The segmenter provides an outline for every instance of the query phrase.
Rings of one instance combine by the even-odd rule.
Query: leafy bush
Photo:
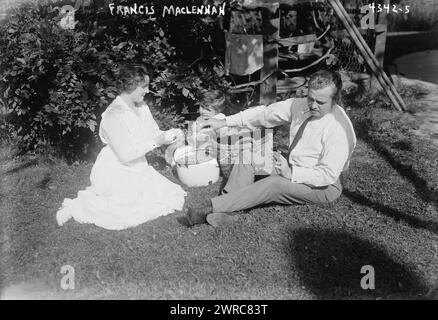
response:
[[[226,86],[223,70],[218,64],[210,61],[208,66],[201,62],[191,65],[182,59],[187,53],[177,49],[174,44],[178,45],[177,36],[168,33],[172,21],[160,19],[154,16],[136,15],[126,17],[109,14],[106,0],[91,1],[90,6],[76,12],[77,25],[74,30],[65,30],[58,25],[60,19],[52,8],[50,0],[43,0],[38,3],[26,3],[10,13],[0,28],[0,93],[9,112],[9,122],[12,133],[24,149],[40,152],[53,151],[70,159],[94,156],[99,147],[97,132],[100,115],[117,95],[116,82],[119,69],[123,64],[140,63],[146,65],[152,74],[150,87],[154,93],[148,102],[157,121],[162,128],[182,126],[184,113],[195,111],[201,90]],[[199,19],[195,25],[199,29],[204,23]],[[193,25],[185,24],[188,35]]]

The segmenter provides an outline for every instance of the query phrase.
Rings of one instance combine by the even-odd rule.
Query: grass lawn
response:
[[[1,188],[0,193],[1,267],[2,298],[141,299],[325,299],[330,298],[353,299],[395,299],[438,298],[438,146],[431,141],[414,136],[410,131],[417,126],[411,113],[400,114],[385,107],[385,98],[363,96],[360,102],[349,100],[349,113],[355,125],[359,140],[341,197],[333,206],[267,206],[242,213],[238,222],[228,229],[218,229],[205,225],[188,228],[180,223],[183,213],[177,212],[124,231],[110,231],[91,225],[80,224],[70,220],[63,228],[56,225],[55,213],[65,197],[75,197],[77,191],[89,185],[89,176],[92,164],[68,165],[61,161],[51,161],[38,157],[17,155],[13,146],[3,145],[0,151]],[[188,189],[188,203],[201,203],[218,193],[220,182],[210,187]],[[376,273],[376,289],[365,291],[360,288],[361,267],[365,265],[373,265]],[[60,286],[62,265],[71,265],[75,271],[75,290],[63,291]],[[413,111],[424,92],[407,88],[401,91]],[[164,175],[174,179],[170,169],[156,159],[154,163]],[[285,143],[283,130],[278,132],[276,144]]]

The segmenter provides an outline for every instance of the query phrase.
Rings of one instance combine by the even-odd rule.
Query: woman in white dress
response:
[[[122,93],[110,104],[102,115],[99,131],[99,136],[105,145],[99,154],[90,174],[91,186],[79,192],[76,199],[65,199],[56,216],[57,222],[61,226],[71,218],[81,223],[91,223],[107,229],[118,230],[129,228],[170,213],[176,210],[182,210],[184,204],[186,193],[179,185],[172,182],[160,174],[147,162],[145,154],[163,144],[169,144],[181,137],[182,131],[178,129],[171,129],[167,131],[160,130],[144,100],[144,95],[149,92],[149,79],[144,68],[130,66],[121,71],[120,85]]]

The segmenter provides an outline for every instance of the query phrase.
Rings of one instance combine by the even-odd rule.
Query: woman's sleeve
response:
[[[110,147],[122,163],[128,163],[134,160],[144,157],[146,153],[158,147],[158,144],[154,141],[153,137],[146,137],[136,140],[130,132],[128,127],[123,118],[123,114],[113,112],[115,113],[108,114],[102,121],[102,128],[105,139]]]

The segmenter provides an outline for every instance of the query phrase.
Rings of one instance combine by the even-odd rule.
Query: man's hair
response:
[[[117,78],[117,88],[120,93],[130,93],[136,89],[140,84],[144,83],[145,78],[148,74],[146,67],[142,65],[134,64],[130,64],[121,66],[116,74]]]
[[[316,89],[316,90],[325,88],[332,85],[335,89],[335,91],[332,98],[336,101],[339,97],[342,89],[342,81],[341,76],[337,72],[329,70],[321,70],[316,72],[310,77],[308,85],[309,89]]]
[[[211,90],[207,91],[207,90],[202,93],[201,100],[201,104],[202,108],[219,113],[220,113],[226,109],[226,103],[225,105],[226,100],[224,92],[216,89],[217,90]]]

